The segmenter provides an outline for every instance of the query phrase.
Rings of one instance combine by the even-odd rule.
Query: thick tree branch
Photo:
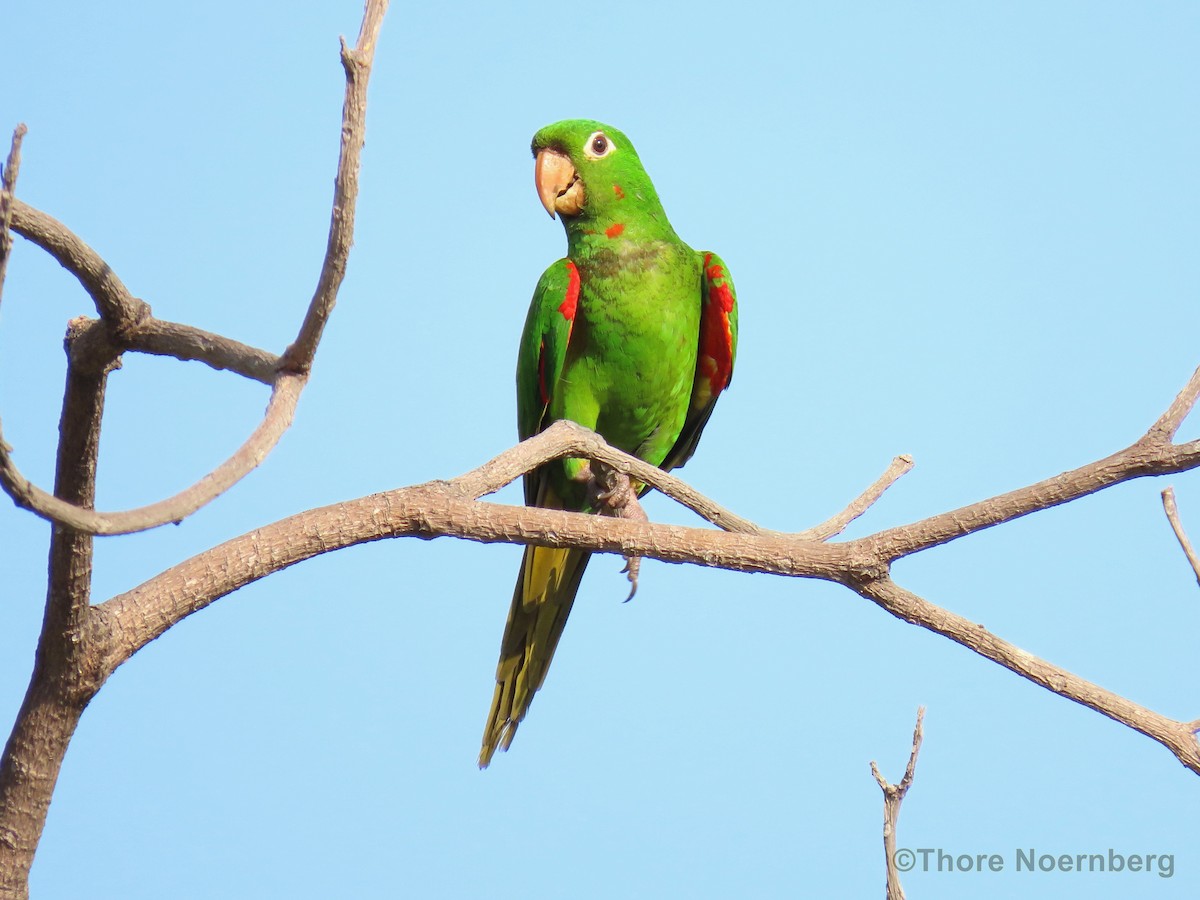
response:
[[[111,670],[178,621],[240,587],[314,556],[382,538],[451,536],[486,543],[530,543],[558,547],[573,546],[614,553],[742,570],[839,581],[849,569],[864,576],[846,545],[828,545],[774,534],[751,535],[666,525],[656,525],[539,508],[508,506],[465,499],[451,482],[430,482],[311,510],[255,530],[198,555],[98,607],[115,637],[114,653],[104,667]]]
[[[451,536],[483,542],[534,543],[547,546],[566,546],[751,572],[823,579],[843,583],[900,618],[936,632],[1065,697],[1086,705],[1163,743],[1188,767],[1200,775],[1200,749],[1182,724],[1148,710],[1005,642],[976,624],[927,602],[889,581],[883,561],[862,552],[868,545],[861,541],[830,545],[776,534],[751,535],[627,521],[545,509],[505,506],[464,499],[448,482],[431,482],[308,511],[249,533],[192,558],[96,608],[114,639],[102,668],[110,672],[146,644],[191,613],[253,581],[314,556],[382,538]]]
[[[1185,530],[1180,519],[1174,492],[1172,487],[1167,487],[1161,494],[1165,513],[1180,545],[1199,583],[1200,583],[1200,559]]]
[[[896,850],[896,834],[900,808],[905,796],[913,781],[917,759],[923,738],[923,720],[926,708],[919,707],[908,761],[903,777],[898,785],[892,785],[886,781],[874,760],[870,761],[870,769],[884,796],[884,823],[883,832],[886,866],[886,900],[906,900],[899,876],[899,867],[895,858]]]
[[[44,616],[30,683],[0,762],[0,848],[11,852],[0,854],[0,897],[13,885],[24,885],[45,823],[53,790],[69,743],[85,706],[103,681],[93,643],[89,639],[93,537],[56,524],[51,535],[48,585]],[[56,494],[65,502],[85,509],[93,503],[107,370],[81,372],[69,363],[61,417],[55,484]],[[68,356],[72,337],[78,332],[71,330],[67,337]]]

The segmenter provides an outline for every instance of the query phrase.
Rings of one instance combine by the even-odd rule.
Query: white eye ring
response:
[[[612,153],[616,148],[614,142],[603,131],[597,131],[588,137],[584,145],[583,149],[585,156],[591,159],[600,159]]]

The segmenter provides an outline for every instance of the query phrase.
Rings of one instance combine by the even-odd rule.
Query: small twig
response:
[[[568,457],[584,458],[605,464],[620,472],[654,488],[723,530],[748,534],[776,534],[728,510],[705,496],[680,479],[655,466],[612,447],[597,434],[573,422],[561,420],[521,444],[524,451],[516,455],[509,451],[451,481],[463,493],[476,499],[495,492],[538,466],[553,460]]]
[[[342,135],[327,249],[315,292],[296,339],[283,354],[281,366],[286,371],[306,373],[310,370],[322,333],[335,305],[339,288],[345,274],[348,256],[352,244],[361,153],[365,139],[365,115],[367,87],[379,31],[388,6],[387,0],[368,0],[356,46],[351,50],[342,38],[341,57],[346,79]]]
[[[858,497],[847,506],[842,512],[819,525],[796,534],[798,538],[824,541],[841,533],[849,524],[868,510],[892,485],[913,468],[914,462],[911,456],[904,454],[894,458],[886,471]]]
[[[884,824],[883,831],[887,877],[886,900],[904,900],[905,896],[900,880],[896,858],[896,830],[901,804],[913,780],[917,760],[923,737],[923,718],[926,710],[923,706],[918,709],[909,759],[902,779],[898,785],[891,785],[883,778],[875,761],[871,760],[870,767],[873,775],[884,794]]]
[[[1164,413],[1147,432],[1143,439],[1152,442],[1171,441],[1200,396],[1200,368],[1196,369],[1188,383],[1179,393]]]
[[[1175,498],[1173,487],[1168,487],[1161,493],[1164,510],[1171,526],[1199,583],[1200,583],[1200,560],[1181,523]]]
[[[2,294],[8,260],[12,249],[12,240],[10,232],[15,185],[20,163],[20,152],[22,141],[28,129],[22,122],[14,130],[7,159],[0,176],[0,294]]]

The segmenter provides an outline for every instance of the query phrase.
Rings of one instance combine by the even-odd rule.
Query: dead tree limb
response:
[[[1177,539],[1199,583],[1200,583],[1200,559],[1185,530],[1180,518],[1173,488],[1168,486],[1161,494],[1165,513]]]
[[[905,796],[913,781],[916,764],[923,738],[923,720],[926,708],[919,707],[908,761],[902,780],[895,786],[885,780],[873,759],[870,764],[871,771],[884,796],[884,821],[883,832],[886,866],[886,900],[905,900],[905,895],[899,876],[901,866],[896,859],[896,833],[900,808]]]

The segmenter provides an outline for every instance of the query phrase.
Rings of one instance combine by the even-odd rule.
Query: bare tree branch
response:
[[[52,495],[35,485],[18,470],[0,429],[0,483],[16,504],[42,517],[90,534],[103,535],[130,533],[181,520],[219,496],[260,463],[290,425],[303,381],[292,375],[279,375],[264,419],[243,446],[214,471],[177,495],[144,507],[117,513],[96,512]],[[198,359],[216,368],[230,369],[253,378],[271,383],[277,358],[260,350],[197,329],[147,317],[125,335],[124,346],[183,359]],[[79,371],[103,371],[119,357],[122,348],[112,342],[110,329],[104,322],[82,318],[73,320],[74,339],[69,342],[71,364]]]
[[[1094,710],[1147,736],[1163,745],[1189,769],[1200,776],[1200,747],[1184,723],[1166,717],[1035,656],[987,631],[983,626],[935,605],[885,578],[850,586],[859,594],[874,602],[896,617],[940,634],[1050,691]]]
[[[747,534],[785,534],[764,528],[726,509],[674,475],[610,446],[598,434],[567,420],[560,420],[525,442],[529,456],[506,453],[451,481],[466,495],[477,498],[493,493],[545,462],[566,457],[584,458],[601,463],[656,489],[723,530]],[[792,535],[798,539],[822,541],[837,535],[852,521],[870,508],[890,486],[914,467],[911,457],[903,455],[895,458],[885,473],[839,514],[820,525]]]
[[[1163,414],[1147,432],[1143,440],[1154,443],[1168,441],[1172,441],[1180,426],[1189,414],[1200,395],[1200,367],[1198,367],[1187,384]]]
[[[86,319],[89,327],[72,348],[73,359],[78,365],[82,359],[94,355],[104,358],[127,351],[171,357],[181,361],[200,361],[214,369],[230,371],[269,386],[274,383],[279,357],[273,353],[191,326],[148,317],[114,343],[110,331],[102,320]]]
[[[22,122],[14,130],[7,159],[0,175],[0,296],[2,293],[8,260],[11,253],[12,245],[10,230],[16,178],[19,173],[21,144],[28,129]]]
[[[11,855],[0,854],[0,896],[15,876],[23,883],[43,828],[53,791],[70,739],[89,700],[103,682],[93,644],[89,638],[93,537],[62,526],[55,526],[51,536],[48,584],[44,617],[30,682],[0,763],[0,849],[9,848]],[[64,502],[86,508],[94,501],[98,449],[108,370],[81,372],[69,364],[61,417],[54,491]],[[68,347],[76,332],[68,331]]]
[[[605,464],[622,473],[653,487],[724,530],[752,534],[773,533],[724,508],[668,472],[610,446],[598,434],[567,420],[560,420],[524,443],[525,451],[516,455],[510,451],[451,481],[464,495],[477,498],[493,493],[536,467],[552,460],[568,457],[584,458]]]
[[[886,900],[906,900],[899,876],[899,868],[896,861],[896,831],[901,804],[914,778],[915,767],[923,738],[923,721],[925,710],[923,706],[918,709],[909,759],[902,779],[898,785],[891,785],[884,779],[874,759],[870,763],[871,771],[884,796],[884,822],[883,833],[887,876],[886,887]]]
[[[47,252],[69,272],[76,277],[94,302],[99,315],[119,334],[130,329],[150,313],[148,305],[132,296],[124,284],[100,256],[61,222],[19,200],[14,198],[12,224],[13,230]]]
[[[914,464],[912,457],[906,454],[896,457],[881,476],[839,514],[819,525],[796,534],[800,538],[824,541],[841,533],[850,523],[863,514],[901,477],[911,470]]]
[[[280,372],[264,418],[245,443],[215,470],[190,487],[167,499],[128,511],[109,513],[93,511],[50,495],[25,478],[16,468],[6,448],[0,445],[0,481],[15,503],[48,520],[94,535],[113,535],[139,532],[184,519],[226,491],[261,463],[291,424],[298,399],[304,384],[304,376]]]
[[[1198,581],[1200,584],[1200,560],[1184,528],[1180,519],[1174,493],[1173,487],[1169,487],[1161,492],[1164,509],[1169,522]]]
[[[284,352],[282,366],[285,370],[308,374],[322,333],[335,304],[352,242],[361,152],[364,142],[367,87],[379,31],[388,6],[387,0],[368,0],[356,46],[350,50],[342,39],[341,57],[346,77],[342,139],[330,228],[325,258],[314,295],[295,342]]]
[[[13,229],[45,249],[76,276],[95,302],[101,323],[81,318],[72,321],[68,337],[68,373],[61,424],[55,496],[38,489],[19,473],[0,434],[0,480],[17,502],[54,521],[46,612],[30,686],[0,761],[0,896],[22,900],[28,896],[28,876],[66,749],[84,708],[112,670],[105,667],[115,642],[106,614],[90,605],[93,533],[124,533],[183,517],[211,500],[260,462],[289,424],[344,271],[351,242],[358,167],[365,126],[365,97],[372,57],[387,0],[368,0],[357,48],[341,48],[348,87],[330,238],[318,291],[298,340],[286,362],[250,347],[190,327],[154,320],[148,305],[134,298],[97,253],[61,224],[10,196],[22,128],[14,137],[14,151],[5,170],[0,246],[7,261],[9,214]],[[272,397],[263,421],[242,448],[209,476],[174,498],[131,512],[109,515],[93,512],[96,465],[106,379],[126,349],[199,360],[273,385]]]
[[[485,542],[513,542],[572,547],[748,571],[824,579],[841,583],[898,617],[938,633],[1052,691],[1095,710],[1162,743],[1188,768],[1200,775],[1200,746],[1183,723],[1167,718],[1016,647],[966,619],[942,609],[893,583],[887,573],[897,545],[910,554],[945,541],[927,541],[931,523],[940,523],[948,514],[846,543],[828,544],[775,532],[722,532],[610,519],[554,510],[503,506],[466,499],[475,493],[495,490],[553,457],[574,453],[614,458],[614,467],[640,477],[636,461],[599,441],[579,441],[579,425],[557,425],[453,481],[425,483],[310,511],[259,529],[191,559],[98,607],[114,640],[103,668],[108,672],[184,617],[244,585],[307,558],[358,543],[396,536],[431,537],[445,535]],[[1055,485],[1056,497],[1077,496],[1154,472],[1182,471],[1200,466],[1200,446],[1138,443],[1127,451],[1027,488],[976,505],[981,511],[973,521],[957,518],[957,532],[946,541],[989,527],[1012,510],[1014,497],[1041,496],[1048,507],[1044,485]],[[659,482],[674,497],[676,486],[647,471],[647,483]]]
[[[1193,468],[1200,463],[1200,440],[1178,445],[1158,436],[1162,432],[1157,423],[1147,435],[1129,447],[1106,458],[1017,490],[913,523],[879,532],[870,539],[877,543],[878,552],[891,561],[1029,514],[1063,504],[1119,483],[1143,476],[1168,474]],[[1185,393],[1191,392],[1191,400],[1195,400],[1195,390],[1200,388],[1200,379],[1194,376]],[[1171,409],[1181,402],[1177,399]]]
[[[966,619],[942,609],[889,581],[885,561],[872,556],[866,540],[829,545],[778,534],[752,535],[634,522],[538,508],[505,506],[464,499],[445,482],[431,482],[312,510],[268,525],[198,555],[97,607],[115,641],[103,667],[109,672],[181,619],[243,586],[303,560],[360,543],[386,538],[451,536],[482,542],[532,543],[655,558],[666,562],[686,562],[732,570],[824,579],[845,584],[898,617],[936,632],[1048,689],[1091,708],[1162,743],[1190,769],[1200,775],[1200,749],[1183,724],[1149,710],[1016,647]]]
[[[261,351],[194,329],[153,320],[148,305],[134,299],[101,257],[59,222],[23,204],[15,205],[14,228],[52,254],[77,277],[95,300],[103,321],[111,326],[109,338],[114,348],[138,349],[185,358],[198,358],[218,368],[230,368],[274,385],[264,419],[243,445],[218,468],[175,496],[132,510],[110,513],[92,511],[55,497],[38,487],[20,473],[0,432],[0,483],[17,504],[51,521],[96,535],[127,534],[180,521],[214,500],[260,464],[290,425],[320,338],[343,279],[352,239],[361,152],[365,137],[366,91],[377,38],[388,3],[384,0],[372,0],[367,4],[357,47],[350,49],[342,42],[341,58],[347,81],[341,144],[328,245],[317,289],[297,339],[280,360],[273,360]],[[270,361],[277,370],[269,380],[263,367]]]

